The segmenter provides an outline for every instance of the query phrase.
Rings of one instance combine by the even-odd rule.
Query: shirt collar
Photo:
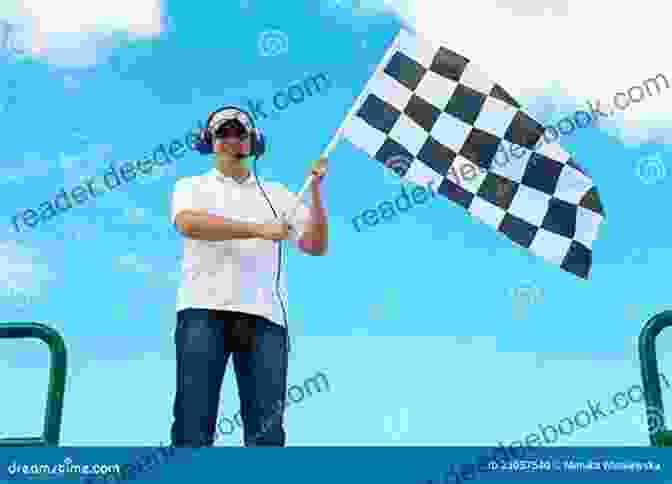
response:
[[[240,182],[236,181],[231,177],[226,176],[221,173],[214,167],[208,174],[212,178],[219,182],[223,183],[234,184],[238,186],[245,186],[255,184],[254,174],[250,172],[248,176],[244,181]]]

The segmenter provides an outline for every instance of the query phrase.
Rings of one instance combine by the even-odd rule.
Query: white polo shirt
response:
[[[278,268],[278,242],[256,239],[245,239],[211,242],[184,237],[184,246],[181,283],[177,294],[177,311],[187,308],[200,308],[235,311],[262,316],[279,325],[284,326],[283,313],[277,297],[281,296],[286,311],[288,306],[285,267],[280,267],[280,295],[276,289],[276,272]],[[187,209],[200,210],[237,222],[260,223],[275,220],[273,213],[257,184],[252,173],[244,182],[240,183],[214,169],[207,174],[179,179],[176,183],[172,203],[172,222],[174,226],[177,213]],[[291,212],[298,198],[281,183],[260,180],[261,184],[278,215]],[[295,246],[303,233],[309,216],[309,209],[301,202],[292,220],[293,230],[290,237]],[[287,247],[282,247],[282,265],[286,265]]]

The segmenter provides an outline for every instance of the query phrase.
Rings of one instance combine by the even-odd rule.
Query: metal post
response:
[[[13,446],[59,446],[60,433],[67,367],[67,359],[65,343],[60,334],[51,327],[38,323],[27,323],[0,323],[0,338],[39,338],[48,345],[50,352],[50,373],[43,435],[39,437],[15,438],[0,439],[0,447]]]
[[[660,381],[660,376],[656,354],[655,340],[661,331],[667,327],[672,326],[672,311],[664,311],[651,318],[645,325],[639,336],[639,354],[641,365],[641,372],[646,406],[647,420],[649,424],[649,438],[652,446],[667,447],[672,447],[672,432],[666,429],[664,419],[664,413]]]

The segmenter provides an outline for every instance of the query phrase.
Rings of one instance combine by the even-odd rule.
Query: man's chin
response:
[[[230,153],[230,158],[235,161],[238,162],[242,161],[245,157],[240,153]]]

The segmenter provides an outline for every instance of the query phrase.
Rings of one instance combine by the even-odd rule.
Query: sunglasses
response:
[[[214,133],[214,138],[219,139],[238,139],[242,141],[246,141],[250,136],[249,132],[239,123],[227,123],[217,129]]]

